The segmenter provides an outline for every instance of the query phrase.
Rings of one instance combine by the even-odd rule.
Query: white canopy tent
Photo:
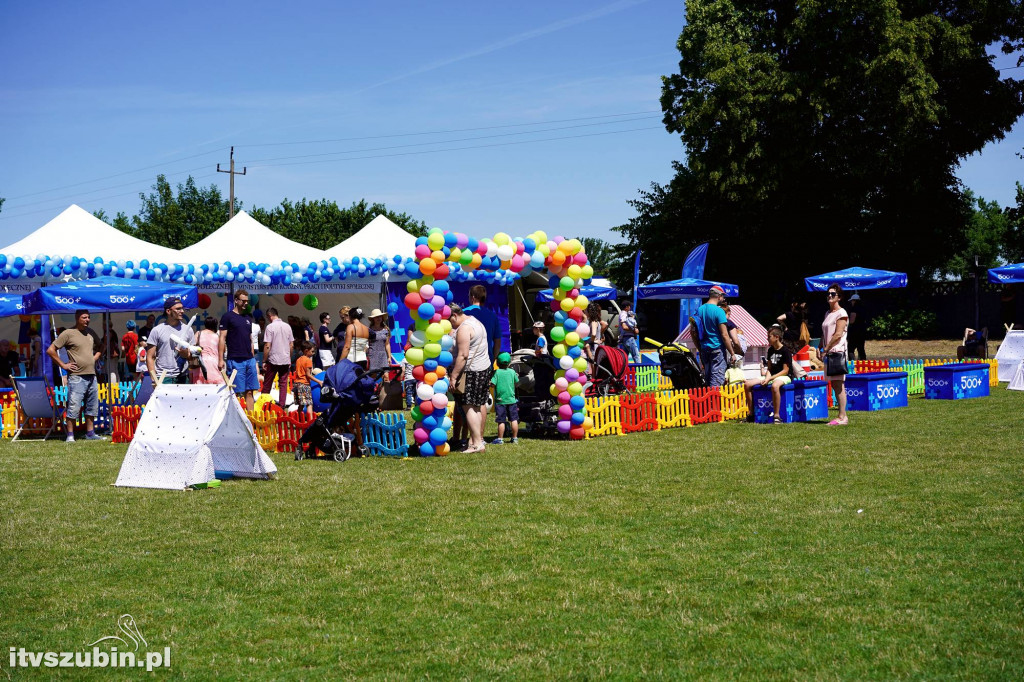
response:
[[[383,215],[378,215],[369,223],[347,239],[332,247],[325,252],[328,257],[336,257],[340,261],[349,260],[354,257],[373,258],[382,255],[389,259],[395,256],[414,257],[416,237],[407,232]]]
[[[177,253],[176,262],[183,264],[203,264],[228,261],[277,264],[287,260],[305,268],[310,263],[325,260],[326,256],[322,251],[290,240],[261,224],[242,210],[207,237]]]
[[[73,204],[57,216],[24,238],[1,249],[0,252],[10,257],[30,255],[34,259],[39,253],[47,256],[66,254],[89,260],[100,257],[106,260],[131,260],[136,263],[143,259],[168,264],[176,262],[179,258],[179,252],[138,239],[116,229],[80,207]]]

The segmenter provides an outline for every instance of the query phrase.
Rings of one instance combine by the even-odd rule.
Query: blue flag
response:
[[[635,258],[634,271],[633,296],[632,305],[634,313],[637,311],[637,295],[639,284],[640,261],[642,252],[639,248]]]
[[[703,279],[706,259],[709,243],[703,243],[693,249],[687,257],[683,265],[681,278]],[[694,313],[701,303],[699,298],[680,299],[680,311],[679,328],[682,329],[690,316]]]

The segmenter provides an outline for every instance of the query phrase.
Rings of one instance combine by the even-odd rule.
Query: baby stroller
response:
[[[531,436],[548,436],[557,433],[558,414],[557,409],[557,401],[550,395],[550,387],[554,382],[556,368],[549,356],[536,356],[532,350],[524,349],[514,353],[509,366],[520,376],[518,394],[520,425],[529,429]]]
[[[691,351],[686,347],[680,344],[662,344],[649,338],[644,339],[657,347],[661,364],[661,374],[671,379],[674,390],[682,390],[706,387],[706,383],[699,364]]]
[[[320,397],[321,402],[328,404],[327,410],[316,418],[301,436],[295,455],[296,460],[316,456],[318,451],[341,462],[351,458],[352,446],[362,447],[358,416],[360,412],[372,411],[378,409],[380,381],[387,369],[368,372],[358,365],[346,359],[342,359],[323,373],[323,384]],[[340,433],[345,428],[350,429],[351,433]]]
[[[626,392],[626,376],[628,369],[628,355],[624,350],[610,346],[602,345],[597,347],[593,365],[594,369],[590,384],[587,390],[588,395],[606,396]]]

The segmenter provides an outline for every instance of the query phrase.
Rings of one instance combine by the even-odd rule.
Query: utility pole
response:
[[[230,170],[221,170],[219,162],[217,165],[217,172],[230,173],[229,194],[230,201],[229,210],[229,220],[234,214],[234,205],[235,201],[234,182],[235,175],[246,175],[246,167],[243,167],[243,171],[238,174],[235,170],[235,164],[233,154],[234,150],[233,145],[230,149]]]

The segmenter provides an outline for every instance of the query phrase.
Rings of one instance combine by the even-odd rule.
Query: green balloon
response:
[[[311,311],[315,310],[319,304],[318,298],[315,295],[309,294],[304,297],[303,302],[303,307],[308,310]]]
[[[562,290],[567,292],[572,290],[574,288],[575,284],[574,280],[567,276],[562,278],[561,279],[559,285]]]
[[[413,406],[410,411],[410,416],[413,421],[421,421],[423,417],[423,414],[418,406]]]
[[[551,329],[550,333],[551,339],[557,343],[563,342],[566,333],[563,327],[559,326],[556,326]]]

